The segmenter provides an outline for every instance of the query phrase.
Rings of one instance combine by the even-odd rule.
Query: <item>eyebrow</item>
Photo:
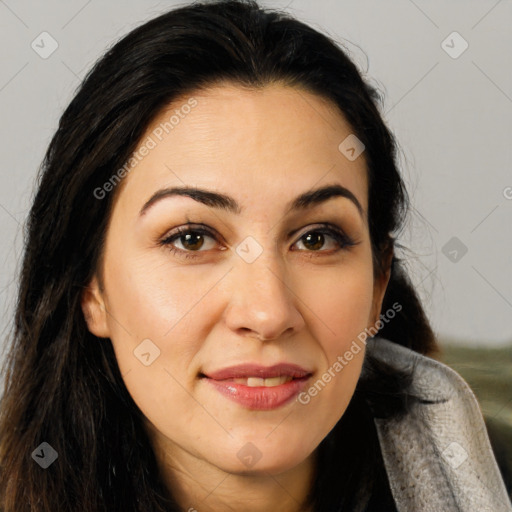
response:
[[[140,212],[141,216],[145,214],[149,208],[162,199],[177,196],[185,196],[213,208],[222,209],[235,214],[240,214],[243,209],[234,198],[229,195],[199,188],[183,186],[161,189],[154,193],[146,202],[143,206]],[[287,204],[287,211],[304,210],[325,202],[330,199],[337,197],[342,197],[348,199],[356,206],[361,217],[364,217],[364,211],[360,203],[353,193],[348,189],[338,184],[332,184],[323,187],[311,190],[301,194]]]

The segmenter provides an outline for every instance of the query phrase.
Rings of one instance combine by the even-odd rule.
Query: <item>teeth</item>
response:
[[[266,386],[265,385],[265,380],[264,378],[250,377],[246,379],[246,385],[250,387]]]
[[[249,387],[272,387],[281,385],[294,379],[290,376],[279,376],[281,377],[264,378],[254,377],[234,379],[233,380],[234,383],[241,384],[245,385]]]

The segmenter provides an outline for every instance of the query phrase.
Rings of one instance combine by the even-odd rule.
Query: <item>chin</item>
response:
[[[233,447],[227,447],[221,448],[217,455],[216,460],[212,462],[223,470],[233,474],[248,475],[277,475],[292,469],[306,460],[313,450],[306,450],[305,443],[300,441],[294,442],[277,437],[272,441],[263,435],[259,438],[253,437],[253,441],[235,442]],[[233,453],[232,457],[227,458],[226,453]]]

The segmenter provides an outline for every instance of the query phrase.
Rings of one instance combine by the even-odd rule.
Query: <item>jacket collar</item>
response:
[[[374,419],[391,490],[399,512],[429,512],[433,511],[454,512],[512,512],[512,506],[491,447],[484,421],[477,399],[463,378],[447,365],[380,337],[375,337],[367,341],[367,351],[377,359],[401,369],[415,367],[412,393],[420,398],[420,402],[414,402],[409,413],[402,418]]]

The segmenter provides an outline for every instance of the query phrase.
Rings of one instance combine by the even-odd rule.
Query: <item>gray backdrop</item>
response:
[[[361,70],[385,95],[385,118],[398,139],[402,151],[401,166],[414,206],[403,241],[412,251],[407,257],[413,281],[419,288],[435,329],[443,339],[468,345],[502,345],[512,340],[512,279],[511,264],[512,168],[511,145],[512,123],[512,1],[372,0],[337,1],[333,0],[277,0],[260,2],[266,6],[283,8],[345,44]],[[1,164],[0,223],[2,230],[0,284],[0,327],[3,341],[11,325],[23,238],[23,226],[34,190],[36,172],[61,114],[87,70],[106,48],[136,26],[179,2],[140,0],[58,0],[0,0],[0,43],[2,47],[0,75],[0,103],[2,118],[0,137]]]

